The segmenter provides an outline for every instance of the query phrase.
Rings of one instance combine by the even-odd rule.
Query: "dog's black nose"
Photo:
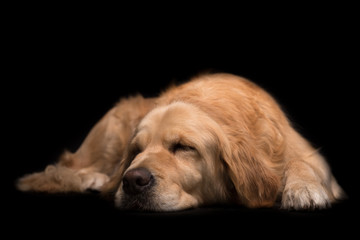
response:
[[[148,189],[153,181],[153,177],[151,173],[145,168],[138,168],[130,170],[124,175],[123,180],[123,189],[126,194],[131,194],[133,195],[138,194],[142,192],[146,189]]]

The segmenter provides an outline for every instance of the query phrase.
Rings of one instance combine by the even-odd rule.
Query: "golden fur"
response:
[[[48,166],[43,172],[31,174],[19,179],[17,186],[22,191],[68,192],[95,189],[114,196],[116,205],[122,208],[135,208],[161,211],[182,209],[217,203],[234,203],[252,207],[271,207],[279,198],[282,207],[287,209],[322,208],[327,207],[341,197],[343,193],[332,174],[324,158],[293,128],[275,100],[263,90],[251,82],[243,78],[228,74],[212,74],[199,76],[184,84],[169,89],[155,99],[148,99],[138,96],[122,100],[103,117],[90,132],[79,149],[74,153],[65,152],[60,158],[57,164]],[[146,169],[146,173],[151,174],[151,181],[146,181],[146,190],[135,194],[127,192],[124,178],[129,178],[139,169]]]

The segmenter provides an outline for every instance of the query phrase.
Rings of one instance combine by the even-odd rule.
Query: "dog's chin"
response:
[[[120,209],[125,210],[144,211],[161,211],[155,205],[149,202],[146,202],[140,201],[137,199],[132,199],[128,201],[123,201],[120,206]]]
[[[153,190],[148,192],[136,195],[129,195],[123,192],[117,195],[115,199],[115,203],[116,207],[122,210],[153,212],[165,212],[183,210],[186,208],[189,208],[189,206],[185,207],[181,207],[177,202],[169,199],[162,199],[159,195],[158,197]]]
[[[152,194],[150,193],[141,194],[133,195],[128,195],[124,193],[120,196],[122,197],[117,197],[115,203],[117,207],[123,210],[127,210],[148,211],[161,211],[161,210],[158,205],[153,201]]]

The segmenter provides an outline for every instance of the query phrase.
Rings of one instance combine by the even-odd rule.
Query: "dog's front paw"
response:
[[[105,174],[97,172],[92,172],[88,173],[80,173],[81,181],[81,186],[83,190],[89,189],[99,191],[103,185],[109,181],[109,177]]]
[[[297,210],[306,209],[321,209],[326,208],[330,206],[330,201],[328,196],[326,192],[323,187],[319,184],[310,183],[306,182],[299,182],[295,183],[291,183],[286,185],[282,195],[282,199],[281,208],[286,209],[293,209]]]

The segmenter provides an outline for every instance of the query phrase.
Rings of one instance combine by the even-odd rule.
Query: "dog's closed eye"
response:
[[[192,152],[197,150],[194,147],[180,143],[176,143],[174,144],[170,147],[170,151],[175,154],[175,153],[180,152]]]

